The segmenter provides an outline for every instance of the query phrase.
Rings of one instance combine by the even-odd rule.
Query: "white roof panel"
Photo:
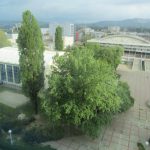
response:
[[[3,47],[5,48],[0,48],[0,62],[14,64],[19,64],[19,53],[18,48],[10,47]]]
[[[3,63],[15,64],[19,64],[19,53],[18,48],[10,47],[3,47],[5,48],[0,48],[0,62]],[[52,59],[56,54],[61,55],[65,54],[63,53],[65,52],[51,51],[45,51],[44,53],[44,57],[45,65],[48,65],[52,63]]]

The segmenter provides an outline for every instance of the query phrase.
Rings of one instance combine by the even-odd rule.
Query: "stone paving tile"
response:
[[[54,148],[58,149],[63,145],[61,145],[56,142],[50,142],[50,145]],[[48,143],[48,145],[49,145],[49,144]]]
[[[137,149],[137,140],[136,142],[130,141],[129,145],[129,149],[134,149],[132,150]]]
[[[72,144],[68,147],[74,149],[79,149],[79,148],[81,144],[78,143],[78,142],[75,142],[71,143]]]
[[[130,141],[129,140],[129,135],[124,135],[122,134],[120,138],[124,140]]]
[[[146,107],[145,103],[149,98],[150,100],[150,74],[146,74],[146,75],[142,72],[121,72],[122,76],[121,79],[128,82],[129,85],[131,90],[131,94],[135,99],[135,101],[134,106],[127,111],[115,117],[111,124],[107,126],[108,127],[103,130],[103,132],[100,137],[94,140],[86,136],[81,136],[66,138],[60,140],[55,142],[50,142],[46,143],[49,144],[53,147],[58,149],[59,150],[138,150],[137,143],[138,142],[145,144],[145,141],[150,137],[150,109]],[[150,147],[147,147],[144,145],[146,148],[146,150],[150,149]],[[149,76],[149,79],[144,77]]]
[[[83,145],[82,144],[78,150],[96,150],[94,149],[89,146]]]
[[[129,141],[127,140],[120,139],[120,140],[119,144],[124,146],[128,147],[129,143]]]

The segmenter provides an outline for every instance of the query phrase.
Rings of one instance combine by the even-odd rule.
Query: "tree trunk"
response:
[[[34,110],[36,115],[38,114],[38,102],[37,95],[33,94],[35,95],[32,95],[32,102]]]
[[[38,112],[38,105],[37,96],[36,99],[34,101],[35,113],[37,116]]]

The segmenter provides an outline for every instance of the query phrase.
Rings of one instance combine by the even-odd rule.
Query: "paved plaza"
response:
[[[150,137],[150,109],[146,105],[146,101],[150,99],[150,73],[146,72],[138,71],[120,70],[119,68],[119,73],[121,74],[121,78],[123,81],[127,81],[130,87],[131,93],[132,95],[135,99],[135,103],[133,107],[129,110],[128,111],[117,116],[113,119],[112,123],[105,128],[101,134],[100,138],[94,139],[94,140],[88,137],[84,136],[80,136],[64,138],[58,141],[45,143],[45,144],[49,144],[53,147],[58,149],[59,150],[138,150],[137,146],[137,142],[141,142],[141,143],[145,144],[145,141]],[[150,150],[150,146],[147,147],[144,145],[146,148],[146,150]]]

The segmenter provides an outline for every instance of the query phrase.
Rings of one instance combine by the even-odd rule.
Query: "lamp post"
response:
[[[11,132],[12,134],[12,130],[8,130],[8,131],[10,138],[10,143],[12,146],[13,143],[12,136]]]

